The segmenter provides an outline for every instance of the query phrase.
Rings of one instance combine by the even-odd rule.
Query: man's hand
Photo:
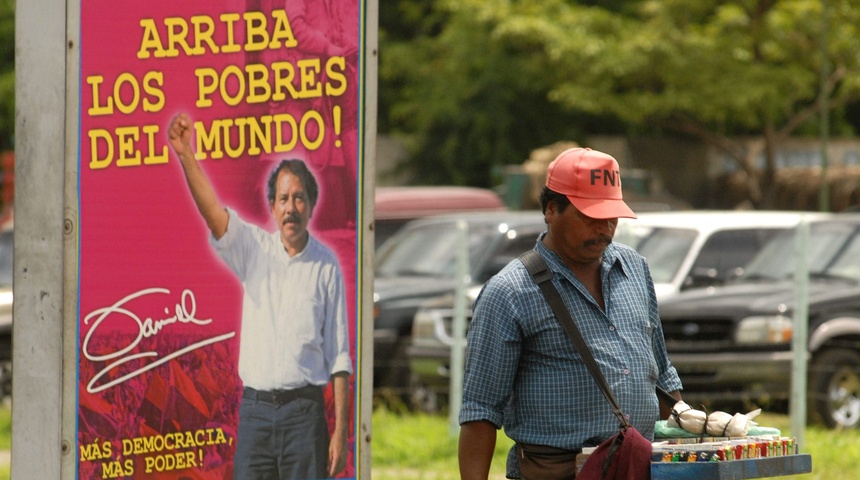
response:
[[[339,372],[332,375],[330,380],[333,388],[335,423],[331,436],[329,448],[328,467],[329,477],[333,477],[346,467],[348,430],[349,421],[348,417],[349,411],[348,407],[349,397],[348,383],[349,375],[345,372]]]
[[[192,130],[191,127],[191,121],[185,113],[181,113],[173,118],[168,130],[169,141],[176,154],[182,159],[183,156],[191,153],[191,148],[190,143]]]
[[[172,119],[168,132],[169,142],[179,158],[185,175],[190,192],[200,213],[215,239],[220,239],[226,233],[229,220],[228,213],[219,201],[213,187],[195,158],[190,144],[192,131],[192,122],[185,113],[181,113]]]
[[[462,424],[460,432],[458,457],[459,461],[460,476],[461,480],[484,480],[488,479],[493,454],[496,442],[496,427],[488,421],[475,421]]]
[[[332,435],[329,448],[328,473],[328,477],[335,477],[346,465],[347,460],[346,437],[346,432],[336,430]]]

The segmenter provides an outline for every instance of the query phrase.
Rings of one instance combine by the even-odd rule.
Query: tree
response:
[[[776,148],[780,141],[792,135],[816,131],[822,60],[821,48],[822,2],[818,0],[767,0],[703,1],[667,0],[628,3],[630,7],[619,13],[563,0],[470,0],[481,7],[482,15],[492,16],[500,42],[507,44],[529,43],[549,74],[550,99],[574,111],[610,115],[641,131],[659,128],[693,136],[720,149],[748,174],[750,200],[757,206],[766,205],[775,170]],[[860,99],[860,59],[856,48],[860,18],[859,0],[829,0],[827,60],[831,68],[825,82],[829,107],[841,114],[847,106]],[[740,144],[738,136],[757,136],[761,141]],[[851,124],[842,120],[836,127],[850,131]],[[762,156],[765,168],[757,168]]]
[[[860,58],[855,47],[860,36],[860,0],[618,0],[610,1],[532,0],[401,0],[397,5],[412,15],[383,15],[380,39],[380,131],[401,135],[410,142],[410,163],[424,183],[445,182],[487,184],[490,170],[509,163],[520,163],[531,149],[560,140],[577,140],[588,134],[644,134],[666,132],[695,138],[719,149],[747,175],[749,198],[756,206],[767,206],[776,166],[777,145],[789,136],[818,135],[821,84],[826,85],[825,94],[836,134],[853,135],[860,122],[855,118],[860,107]],[[825,3],[828,27],[826,58],[822,53],[822,21]],[[830,67],[823,83],[821,77],[824,58]]]
[[[380,102],[379,131],[403,138],[410,154],[406,167],[415,174],[415,183],[436,184],[446,183],[489,187],[499,182],[493,175],[504,165],[522,163],[532,149],[563,139],[574,140],[582,136],[582,126],[590,119],[585,116],[576,121],[567,114],[567,107],[549,99],[548,75],[537,67],[543,64],[533,60],[531,46],[498,42],[494,16],[480,15],[480,3],[451,0],[428,0],[421,2],[400,1],[387,12],[384,4],[381,9],[379,98]]]
[[[14,143],[15,133],[15,0],[0,0],[0,151],[11,149]]]
[[[0,151],[12,149],[14,141],[15,107],[15,71],[14,67],[15,37],[15,17],[14,12],[15,0],[0,0]]]

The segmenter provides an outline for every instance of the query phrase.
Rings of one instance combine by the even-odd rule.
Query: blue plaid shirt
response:
[[[458,422],[489,421],[517,442],[545,445],[574,450],[596,445],[617,431],[619,424],[608,403],[532,278],[519,260],[514,260],[488,282],[476,301],[468,338],[463,398]],[[681,390],[681,382],[666,353],[653,282],[645,259],[628,246],[612,243],[605,250],[601,264],[602,289],[606,308],[605,313],[560,258],[541,243],[545,233],[538,239],[536,248],[554,274],[553,281],[614,393],[629,422],[647,438],[653,438],[655,422],[659,419],[659,407],[654,385],[659,385],[668,391]],[[508,458],[508,477],[517,479],[519,470],[514,448]]]

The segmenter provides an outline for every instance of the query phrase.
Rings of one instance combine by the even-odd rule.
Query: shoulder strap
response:
[[[610,404],[615,415],[624,426],[630,426],[621,410],[615,396],[583,338],[578,328],[571,317],[558,291],[552,283],[553,274],[539,253],[535,250],[530,250],[522,254],[519,258],[531,275],[534,282],[538,285],[560,324],[561,324],[595,380],[604,396]]]

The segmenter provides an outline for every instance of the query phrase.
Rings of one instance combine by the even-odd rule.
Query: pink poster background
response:
[[[230,479],[241,388],[237,373],[239,324],[241,319],[241,285],[210,249],[208,232],[189,194],[180,164],[168,146],[166,130],[172,117],[183,111],[206,128],[228,120],[233,124],[220,139],[224,152],[230,144],[237,153],[200,161],[222,203],[235,209],[243,218],[273,232],[274,225],[266,203],[264,182],[275,163],[288,158],[304,159],[320,183],[320,198],[310,225],[311,233],[337,253],[345,280],[352,356],[356,372],[357,290],[357,181],[360,169],[359,88],[360,0],[202,1],[118,2],[114,0],[83,0],[81,7],[79,318],[78,413],[78,478]],[[272,77],[275,66],[287,61],[297,73],[302,65],[317,61],[321,70],[304,80],[307,93],[319,85],[322,93],[300,98],[249,97],[248,71],[266,71]],[[314,112],[301,137],[286,152],[251,151],[246,123],[263,123],[266,116],[288,114],[299,124],[308,112]],[[274,37],[284,16],[298,45],[247,52],[248,23]],[[215,72],[226,80],[213,93],[201,94],[197,69]],[[210,24],[215,53],[208,42],[201,42],[203,53],[184,49],[196,47],[197,33]],[[347,467],[340,477],[355,477],[355,444],[352,424]],[[281,130],[288,145],[294,131],[288,125]],[[355,378],[350,380],[350,403],[355,405]],[[334,63],[334,76],[325,72],[333,57],[344,61]],[[238,45],[239,52],[221,52],[225,45]],[[158,56],[174,47],[178,53]],[[197,103],[203,96],[212,106]]]

